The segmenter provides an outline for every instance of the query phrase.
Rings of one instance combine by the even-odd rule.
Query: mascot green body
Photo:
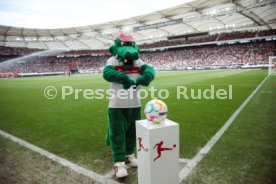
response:
[[[118,38],[114,40],[114,44],[109,49],[110,54],[111,52],[112,57],[108,59],[103,71],[103,76],[106,81],[110,82],[110,89],[114,90],[115,94],[109,101],[108,110],[108,129],[106,139],[107,145],[110,145],[112,150],[112,155],[114,163],[114,168],[115,176],[119,178],[124,177],[128,175],[125,165],[126,163],[133,167],[137,167],[137,161],[134,155],[136,148],[136,136],[135,121],[141,119],[141,104],[139,94],[140,86],[148,86],[155,76],[155,72],[153,68],[139,59],[140,50],[134,41],[131,35],[126,33],[121,33]],[[124,90],[125,95],[123,95],[128,98],[120,98],[116,95],[120,90]]]

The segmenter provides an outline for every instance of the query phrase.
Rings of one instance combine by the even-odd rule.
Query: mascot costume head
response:
[[[126,68],[132,68],[134,65],[134,61],[139,59],[140,55],[140,50],[138,46],[136,44],[133,38],[130,34],[126,33],[121,33],[118,38],[114,40],[114,45],[112,45],[109,49],[109,51],[111,55],[116,57],[122,64],[123,67]]]

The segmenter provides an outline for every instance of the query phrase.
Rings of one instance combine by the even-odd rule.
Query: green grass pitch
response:
[[[105,145],[105,134],[107,126],[107,109],[108,99],[85,99],[80,92],[76,100],[73,95],[61,99],[61,90],[62,86],[71,86],[75,89],[108,89],[108,84],[99,73],[93,75],[42,77],[31,78],[1,79],[0,82],[0,129],[27,141],[60,156],[91,169],[96,172],[104,174],[112,169],[111,149]],[[170,95],[168,99],[162,100],[167,104],[169,111],[168,118],[180,124],[180,158],[192,158],[208,141],[221,127],[233,113],[267,75],[267,71],[261,70],[233,70],[231,71],[202,71],[180,72],[169,72],[157,73],[156,79],[151,85],[158,89],[167,89]],[[176,90],[178,86],[184,86],[190,89],[205,89],[210,88],[210,85],[214,85],[216,89],[228,89],[229,85],[232,85],[232,99],[177,99]],[[56,98],[52,100],[44,98],[44,89],[48,86],[54,86],[58,89],[58,94]],[[149,98],[142,100],[143,107],[150,98]]]
[[[197,166],[187,180],[180,184],[196,184],[200,183],[225,184],[242,184],[246,183],[257,184],[273,184],[276,180],[276,162],[275,158],[276,152],[276,138],[275,134],[276,130],[276,81],[276,74],[268,78],[255,95],[241,112],[229,128],[213,148]]]

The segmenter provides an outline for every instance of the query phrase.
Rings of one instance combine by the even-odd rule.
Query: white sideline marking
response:
[[[80,166],[67,160],[56,155],[38,147],[34,145],[16,137],[1,130],[0,131],[0,135],[21,145],[41,155],[45,156],[50,159],[57,162],[62,165],[71,169],[96,181],[105,184],[119,184],[119,183],[104,176],[87,169]]]
[[[183,163],[186,164],[190,162],[191,160],[192,159],[183,158],[179,158],[179,163]],[[114,175],[114,171],[112,170],[111,170],[105,174],[105,177],[110,178]],[[131,167],[127,165],[126,164],[126,168],[128,169]]]
[[[112,170],[111,170],[105,174],[105,177],[110,178],[114,175],[114,171]]]
[[[186,163],[186,164],[190,162],[192,160],[190,159],[184,158],[180,158],[179,161],[181,163]]]
[[[197,154],[179,173],[179,183],[180,183],[187,178],[187,177],[196,166],[202,159],[210,150],[214,145],[221,137],[223,134],[232,123],[241,111],[247,104],[252,98],[263,84],[269,76],[266,76],[266,77],[258,86],[250,95],[239,107],[226,122],[223,126],[209,141]]]

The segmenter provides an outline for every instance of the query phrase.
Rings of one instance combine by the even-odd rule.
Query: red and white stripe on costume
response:
[[[140,67],[134,67],[127,69],[128,68],[124,68],[121,66],[115,66],[115,70],[122,72],[126,74],[140,74]]]

